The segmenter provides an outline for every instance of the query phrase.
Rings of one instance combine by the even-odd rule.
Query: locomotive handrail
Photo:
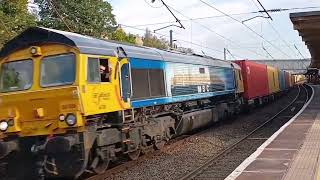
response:
[[[118,64],[117,69],[118,67],[119,79],[120,84],[119,82],[120,85],[119,90],[120,88],[120,97],[123,99],[122,82],[121,78],[122,80],[121,71],[121,66],[120,68],[121,65],[119,60],[117,63]]]
[[[128,59],[129,72],[130,84],[130,100],[133,96],[133,92],[132,79],[131,66],[131,64]]]

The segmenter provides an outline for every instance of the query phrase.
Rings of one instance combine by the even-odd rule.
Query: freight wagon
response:
[[[279,84],[280,86],[279,81],[279,76],[278,69],[270,66],[267,66],[268,85],[268,89],[269,95],[272,95],[280,91]]]
[[[285,91],[287,87],[286,88],[286,84],[285,71],[281,70],[280,69],[278,75],[279,73],[279,86],[280,84],[279,88],[280,86],[280,91]]]
[[[244,87],[244,92],[242,96],[244,102],[245,108],[247,106],[263,104],[263,103],[274,99],[275,96],[293,86],[291,75],[289,72],[283,71],[273,67],[262,64],[257,63],[253,61],[247,60],[238,60],[234,62],[241,67]]]
[[[246,60],[239,60],[234,62],[240,66],[242,71],[241,71],[243,79],[244,89],[243,97],[244,103],[249,105],[254,104],[254,102],[258,103],[262,102],[263,98],[269,95],[267,68],[267,66],[263,64],[259,64],[252,61]]]

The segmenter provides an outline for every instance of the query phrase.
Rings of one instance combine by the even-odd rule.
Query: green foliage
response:
[[[128,35],[122,30],[124,29],[118,28],[112,33],[111,34],[110,39],[113,40],[119,41],[121,42],[125,42],[133,44],[135,44],[136,38],[135,36],[129,33]]]
[[[31,14],[28,10],[28,0],[0,0],[0,24],[3,28],[0,28],[0,48],[5,43],[29,27],[38,25],[50,28],[73,32],[99,38],[107,37],[112,40],[131,43],[132,44],[136,44],[136,37],[132,34],[128,34],[120,28],[116,28],[117,23],[113,14],[111,5],[106,0],[33,0],[33,3],[39,7],[35,9],[32,9],[33,13]],[[164,39],[159,39],[151,34],[151,33],[147,28],[143,41],[143,45],[146,46],[162,49],[168,49],[168,42]]]
[[[51,28],[62,30],[69,31],[95,37],[100,38],[104,37],[111,33],[115,30],[116,22],[115,17],[112,13],[112,8],[110,4],[106,1],[102,0],[33,0],[38,5],[40,10],[38,14],[39,16],[39,25],[46,27]]]
[[[5,43],[10,40],[15,36],[26,29],[27,28],[31,26],[35,26],[36,24],[34,16],[29,13],[28,10],[28,0],[0,0],[0,27],[1,25],[0,32],[0,47],[2,47],[4,43]]]
[[[177,47],[176,50],[177,51],[185,53],[192,54],[194,53],[194,50],[190,48],[181,47]]]
[[[150,31],[151,30],[146,29],[146,32],[143,39],[143,45],[145,46],[152,47],[160,49],[168,49],[169,45],[168,47],[168,42],[164,39],[159,39],[155,36],[152,35]]]

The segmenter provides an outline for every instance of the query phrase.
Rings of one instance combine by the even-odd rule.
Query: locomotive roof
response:
[[[158,60],[164,61],[185,63],[207,65],[214,66],[227,67],[231,67],[240,68],[235,64],[231,62],[212,58],[210,57],[198,55],[189,55],[176,52],[160,50],[158,49],[141,46],[130,45],[113,41],[97,39],[92,37],[87,36],[69,32],[45,28],[39,27],[31,27],[23,32],[19,35],[10,41],[4,46],[0,52],[0,59],[6,56],[12,52],[19,49],[29,47],[33,45],[37,45],[49,43],[56,43],[63,44],[75,47],[79,49],[81,53],[88,54],[103,55],[114,56],[118,53],[124,52],[118,50],[119,48],[123,49],[125,53],[128,57],[132,57],[136,58]]]

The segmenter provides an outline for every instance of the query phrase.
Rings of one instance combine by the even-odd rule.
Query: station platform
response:
[[[300,112],[284,125],[263,144],[249,157],[232,172],[225,180],[308,180],[320,179],[320,85],[316,86],[312,86],[314,92],[308,103],[299,111]]]

